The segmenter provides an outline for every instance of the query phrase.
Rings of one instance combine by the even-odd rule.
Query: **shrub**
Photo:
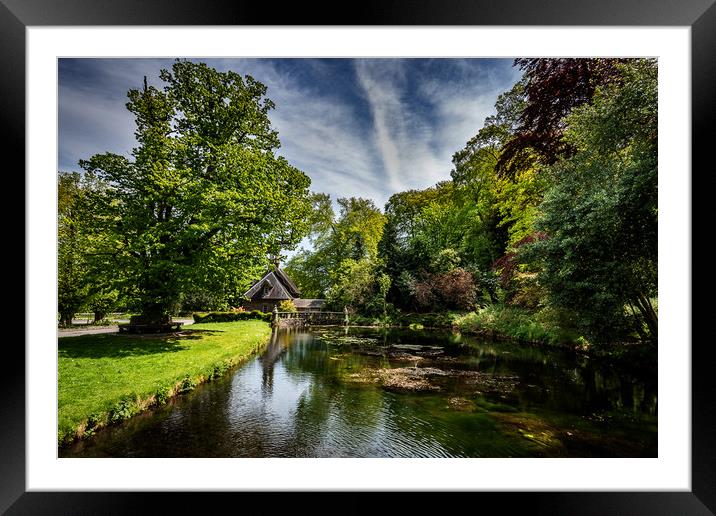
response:
[[[225,361],[214,365],[210,377],[213,378],[218,378],[225,374],[231,366],[231,362]]]
[[[92,321],[94,322],[90,323],[93,326],[108,326],[113,324],[115,323],[106,318],[104,318],[97,321]]]
[[[466,332],[483,333],[528,342],[555,345],[567,345],[577,346],[579,336],[568,328],[561,314],[546,309],[538,312],[531,312],[517,307],[495,306],[489,306],[456,318],[455,323],[456,328]]]
[[[231,322],[254,319],[262,320],[267,322],[271,322],[272,314],[254,310],[255,311],[229,312],[212,312],[205,315],[193,314],[194,323],[216,323]]]
[[[178,391],[179,393],[183,393],[188,392],[194,389],[199,383],[197,379],[187,376],[181,381]]]
[[[109,422],[114,423],[131,417],[139,412],[138,399],[137,395],[129,395],[124,397],[113,406],[109,414]]]
[[[155,393],[154,398],[154,403],[159,406],[166,404],[169,400],[172,394],[171,390],[164,388],[165,389],[160,389]]]
[[[297,309],[295,304],[292,300],[288,299],[279,302],[278,307],[278,311],[283,312],[297,312]]]
[[[396,322],[399,326],[408,327],[412,329],[433,328],[449,328],[453,326],[456,315],[447,311],[446,313],[420,313],[402,314],[396,318]]]
[[[414,284],[414,296],[420,307],[431,309],[438,307],[446,308],[469,309],[473,308],[476,300],[477,290],[473,275],[467,270],[460,268],[455,268],[447,272],[431,274],[425,274],[422,280]]]

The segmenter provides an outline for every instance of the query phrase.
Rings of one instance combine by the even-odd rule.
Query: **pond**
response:
[[[494,341],[445,332],[382,330],[359,328],[314,328],[310,330],[276,330],[264,351],[227,376],[203,385],[160,408],[104,430],[59,452],[60,457],[657,457],[657,371],[633,369],[565,351]]]

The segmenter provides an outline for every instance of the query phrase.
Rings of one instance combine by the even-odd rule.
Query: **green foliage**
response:
[[[138,405],[139,399],[136,394],[131,394],[122,397],[110,410],[108,419],[110,423],[115,423],[129,418],[139,413],[139,409]]]
[[[266,87],[251,77],[229,72],[219,72],[203,64],[177,60],[170,70],[162,70],[160,76],[165,85],[162,90],[146,86],[141,90],[129,90],[127,108],[135,116],[139,146],[133,150],[131,159],[111,153],[97,155],[79,163],[87,172],[96,176],[106,187],[92,192],[90,203],[93,215],[93,234],[108,271],[114,271],[125,295],[136,298],[143,314],[152,317],[161,317],[177,309],[186,290],[205,289],[221,294],[227,302],[234,301],[258,272],[266,266],[266,256],[295,246],[307,232],[311,204],[308,196],[309,178],[275,153],[279,145],[277,133],[271,127],[268,113],[275,105],[265,97]]]
[[[388,296],[389,301],[403,309],[412,310],[434,306],[432,302],[419,301],[415,296],[426,289],[415,289],[431,274],[443,274],[460,267],[471,270],[475,274],[488,270],[493,261],[499,257],[504,247],[504,231],[498,227],[497,212],[486,200],[480,205],[469,194],[465,185],[454,182],[441,182],[427,190],[402,192],[392,196],[386,206],[387,223],[380,249],[386,272],[394,280]]]
[[[283,300],[278,303],[278,311],[285,312],[297,312],[297,309],[295,304],[292,300],[288,299],[284,300]]]
[[[454,323],[455,328],[464,332],[477,333],[499,338],[508,338],[526,342],[558,346],[565,345],[576,346],[578,342],[578,335],[571,330],[552,312],[547,310],[542,313],[538,313],[520,308],[491,305],[455,318]]]
[[[171,392],[166,389],[159,389],[154,396],[155,404],[159,406],[164,405],[168,402],[171,397]]]
[[[404,327],[408,327],[413,329],[432,328],[452,328],[458,315],[457,313],[446,311],[435,313],[410,313],[400,314],[394,318],[394,323],[399,326]]]
[[[310,237],[314,245],[314,250],[298,252],[287,264],[285,270],[294,280],[305,296],[327,298],[330,307],[341,310],[347,305],[351,310],[374,314],[381,313],[387,310],[386,294],[390,286],[390,279],[382,270],[382,264],[378,258],[380,242],[383,234],[386,218],[371,200],[356,198],[338,198],[339,212],[337,217],[330,206],[328,196],[314,196],[314,221],[320,221],[312,224],[313,232]]]
[[[227,292],[222,289],[217,291],[216,289],[202,288],[194,286],[188,286],[182,294],[181,303],[182,311],[190,312],[199,311],[226,311],[229,307]]]
[[[609,342],[629,332],[629,312],[638,321],[633,327],[643,338],[655,341],[657,336],[657,316],[650,300],[657,293],[657,65],[653,60],[635,60],[629,64],[621,65],[622,81],[596,90],[592,103],[576,108],[566,120],[565,140],[577,150],[570,158],[559,161],[549,169],[550,186],[541,209],[543,214],[537,225],[548,237],[529,246],[524,253],[525,259],[541,261],[540,281],[548,290],[553,306],[573,309],[578,316],[581,328],[596,343]]]
[[[88,215],[85,208],[85,199],[86,191],[85,184],[78,173],[58,173],[58,180],[58,296],[58,309],[61,325],[70,325],[74,313],[79,311],[88,298],[88,291],[89,267],[85,254],[85,250],[88,245],[85,227]]]
[[[327,291],[331,285],[331,280],[330,267],[332,267],[332,263],[324,261],[327,257],[325,252],[320,252],[317,248],[311,251],[303,249],[290,258],[283,269],[289,277],[293,280],[300,290],[303,297],[310,298],[324,298]]]
[[[441,273],[449,272],[457,268],[460,264],[461,259],[457,251],[451,248],[445,248],[440,251],[431,262],[431,268],[435,271]]]
[[[102,283],[100,279],[94,278],[92,283],[89,287],[89,293],[88,297],[85,301],[84,306],[95,314],[95,323],[98,323],[105,318],[106,314],[113,310],[117,305],[119,297],[118,291],[111,288],[111,286]]]
[[[194,390],[199,383],[198,379],[194,377],[187,375],[181,380],[177,393],[185,393]]]
[[[223,361],[214,365],[212,371],[211,378],[218,378],[222,376],[231,368],[232,364],[230,361]]]
[[[369,315],[383,313],[387,310],[386,295],[390,285],[390,277],[386,274],[379,271],[379,265],[367,259],[358,260],[346,259],[341,262],[340,268],[333,274],[334,282],[327,294],[327,302],[330,307],[337,310],[347,307],[353,312],[357,312]]]

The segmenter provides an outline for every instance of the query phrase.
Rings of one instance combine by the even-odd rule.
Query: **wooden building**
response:
[[[298,311],[321,311],[325,303],[325,299],[301,299],[299,289],[282,269],[276,265],[268,271],[243,294],[246,299],[241,306],[247,310],[259,310],[263,312],[271,312],[282,300],[289,300],[293,301]]]

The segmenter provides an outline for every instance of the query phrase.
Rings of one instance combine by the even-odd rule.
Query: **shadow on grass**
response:
[[[223,331],[217,330],[186,330],[175,333],[158,335],[133,335],[99,334],[71,337],[59,338],[58,353],[59,358],[115,358],[177,352],[189,348],[183,341],[199,340]]]

